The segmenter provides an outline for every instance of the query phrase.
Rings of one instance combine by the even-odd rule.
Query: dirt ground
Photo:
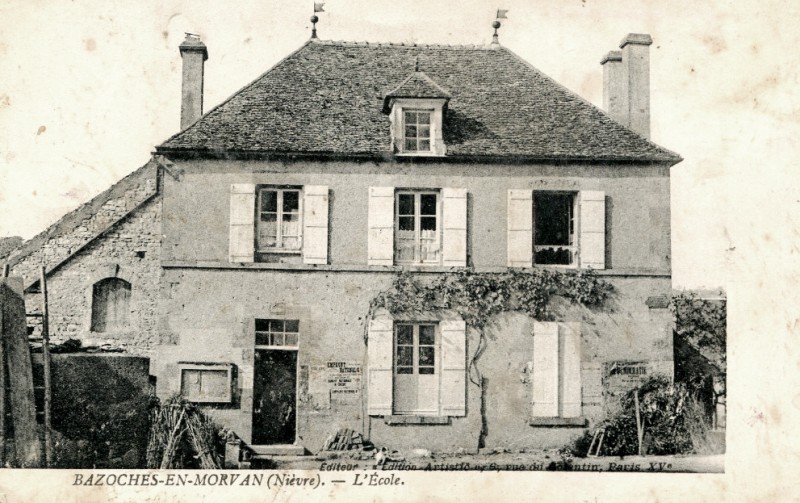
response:
[[[364,470],[394,470],[405,471],[412,470],[435,471],[521,471],[654,472],[724,473],[724,455],[641,456],[576,458],[566,461],[556,451],[506,452],[495,452],[440,454],[418,449],[413,451],[392,453],[382,466],[378,466],[374,455],[355,451],[327,452],[315,456],[272,458],[276,469],[314,469],[326,472],[340,472]]]

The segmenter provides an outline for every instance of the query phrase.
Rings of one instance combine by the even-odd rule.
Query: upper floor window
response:
[[[431,140],[431,124],[432,110],[404,110],[403,116],[404,126],[404,132],[403,143],[405,152],[430,152],[432,143]]]
[[[107,332],[127,328],[129,321],[130,306],[131,284],[122,279],[113,277],[101,280],[93,285],[92,294],[92,307],[91,332]]]
[[[548,192],[535,191],[533,195],[534,235],[534,263],[546,265],[571,265],[575,262],[577,249],[575,241],[575,204],[576,198],[574,193]]]
[[[431,263],[438,264],[440,260],[440,240],[439,191],[398,191],[396,195],[396,227],[395,258],[397,263],[406,264],[420,264]]]
[[[301,208],[301,190],[296,188],[261,187],[258,192],[258,205],[259,211],[257,243],[258,252],[300,252],[302,243]]]

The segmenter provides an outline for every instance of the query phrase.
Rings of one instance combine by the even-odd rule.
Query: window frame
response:
[[[255,338],[254,345],[255,349],[274,350],[299,351],[300,333],[300,321],[287,319],[275,318],[256,318],[254,321],[254,328]],[[258,341],[259,334],[273,336],[280,334],[283,338],[283,344],[259,344]],[[297,332],[286,331],[286,322],[293,322],[297,324]],[[270,330],[273,322],[279,323],[283,323],[283,330],[279,332]],[[296,344],[286,344],[286,334],[294,334],[296,338]],[[269,328],[266,330],[258,330],[258,322],[265,322]]]
[[[437,266],[442,264],[442,234],[443,230],[442,199],[441,189],[407,189],[403,188],[395,190],[394,199],[394,235],[393,252],[395,265],[420,266]],[[421,260],[421,249],[422,237],[421,220],[423,216],[421,212],[421,195],[434,195],[436,199],[436,210],[435,217],[436,225],[434,242],[437,250],[437,260]],[[407,218],[412,215],[414,219],[414,260],[403,260],[399,259],[400,228],[400,218]],[[401,195],[414,195],[414,213],[410,215],[400,215],[400,199]],[[428,218],[432,215],[424,215]]]
[[[276,254],[302,255],[304,240],[303,231],[303,186],[285,185],[256,185],[255,218],[255,238],[254,249],[255,253],[265,255]],[[283,200],[285,192],[297,192],[298,196],[298,206],[296,212],[297,216],[298,236],[298,248],[286,248],[283,244],[282,223],[284,214],[292,214],[293,212],[285,213],[283,209]],[[276,243],[280,243],[280,246],[270,247],[261,247],[260,229],[263,223],[261,219],[264,213],[274,213],[276,216]],[[277,191],[276,212],[268,212],[262,211],[262,201],[263,193],[269,191]]]
[[[188,401],[194,403],[231,403],[233,399],[233,363],[195,362],[178,362],[178,371],[179,389],[182,396]],[[202,380],[202,371],[213,372],[226,372],[226,378],[227,382],[224,394],[205,398],[201,398],[197,396],[191,396],[184,393],[183,384],[184,371],[194,371],[199,372]]]
[[[419,108],[410,106],[401,108],[402,125],[401,146],[400,151],[405,154],[412,155],[431,155],[434,151],[434,119],[435,109],[431,108]],[[417,130],[417,136],[413,137],[417,148],[411,149],[407,149],[407,142],[411,139],[406,135],[408,126],[413,126],[407,122],[407,114],[416,114],[417,120],[413,125]],[[418,118],[420,113],[428,113],[428,123],[420,123]],[[419,128],[427,125],[428,131],[427,137],[419,136]],[[420,142],[428,140],[428,150],[421,150],[419,147]]]
[[[579,191],[561,190],[533,190],[531,196],[531,201],[533,218],[532,225],[532,266],[540,267],[578,268],[580,263],[579,254],[580,249],[579,216],[580,212],[579,203]],[[569,222],[569,245],[547,244],[537,244],[536,235],[536,226],[538,212],[536,205],[536,198],[537,194],[558,195],[569,195],[572,199],[570,207]],[[571,260],[569,264],[546,263],[537,262],[536,257],[537,251],[542,251],[548,249],[565,249],[569,251],[571,255]]]
[[[90,332],[95,333],[114,333],[129,330],[131,326],[131,299],[133,290],[131,282],[119,277],[113,276],[99,279],[91,285]],[[127,292],[126,299],[122,310],[115,302],[113,311],[114,315],[113,324],[109,316],[111,312],[110,308],[110,297],[112,293],[118,301],[121,291]],[[112,290],[104,285],[113,285],[119,286]],[[101,298],[103,302],[102,312],[99,305]],[[124,312],[124,316],[119,315]]]

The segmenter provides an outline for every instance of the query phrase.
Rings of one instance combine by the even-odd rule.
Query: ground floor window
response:
[[[436,324],[395,324],[395,354],[394,401],[393,412],[397,414],[420,413],[433,413],[438,411],[439,398],[438,345]]]

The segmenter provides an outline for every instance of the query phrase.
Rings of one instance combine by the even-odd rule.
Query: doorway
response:
[[[255,349],[254,379],[253,426],[252,444],[257,445],[292,444],[296,441],[297,353],[295,350]]]

